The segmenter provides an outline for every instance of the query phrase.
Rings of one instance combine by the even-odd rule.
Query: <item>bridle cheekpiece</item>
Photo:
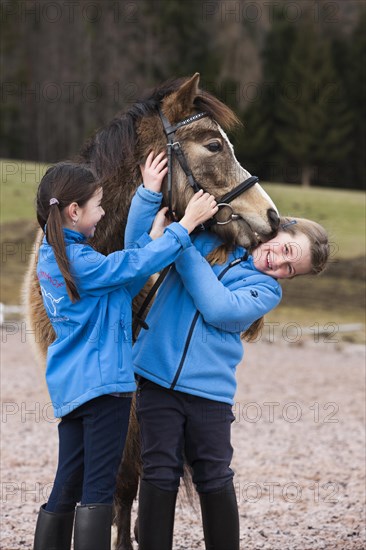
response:
[[[190,168],[185,155],[180,144],[176,139],[176,131],[182,127],[197,121],[204,117],[209,116],[207,112],[202,111],[186,118],[172,126],[159,107],[159,114],[167,140],[167,150],[168,170],[167,179],[168,207],[168,212],[171,218],[175,219],[172,196],[173,186],[173,154],[175,155],[181,167],[187,178],[189,184],[195,193],[204,188],[195,178]],[[217,205],[220,209],[227,207],[231,210],[229,218],[224,221],[219,221],[214,217],[202,224],[200,229],[204,230],[214,225],[224,225],[233,221],[240,219],[240,215],[234,213],[232,206],[229,203],[256,184],[260,179],[255,176],[251,176],[220,198],[216,199]]]

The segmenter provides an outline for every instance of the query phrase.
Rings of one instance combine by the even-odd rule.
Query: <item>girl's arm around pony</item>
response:
[[[79,291],[99,295],[109,292],[123,285],[127,285],[136,279],[150,276],[172,262],[183,249],[191,245],[191,241],[189,235],[198,224],[212,216],[218,210],[213,197],[207,194],[197,194],[187,206],[185,214],[179,223],[175,223],[165,229],[164,235],[160,238],[164,224],[161,213],[150,236],[153,240],[143,248],[117,251],[106,256],[96,251],[86,242],[87,238],[93,236],[97,225],[105,213],[102,207],[103,190],[92,172],[88,169],[68,162],[58,164],[47,171],[40,184],[37,196],[37,218],[45,233],[45,239],[40,249],[38,266],[49,268],[56,262],[66,282],[67,291],[73,302],[79,298]]]
[[[191,247],[182,253],[183,257],[180,262],[178,257],[175,265],[185,287],[192,298],[196,308],[202,315],[206,323],[228,332],[241,332],[250,326],[253,322],[267,313],[279,304],[282,296],[281,288],[278,282],[254,269],[251,257],[246,261],[239,262],[228,269],[230,262],[226,261],[215,274],[211,266],[195,247]],[[228,268],[222,279],[217,278]]]
[[[216,207],[211,197],[200,194],[200,196],[195,195],[188,205],[184,216],[179,223],[174,223],[165,229],[164,233],[159,239],[157,234],[153,236],[154,240],[142,248],[118,251],[105,256],[97,252],[90,246],[74,247],[74,254],[71,264],[71,271],[79,288],[89,293],[104,293],[106,288],[112,290],[112,287],[130,283],[136,278],[144,278],[158,271],[173,261],[183,250],[191,245],[189,234],[199,222],[202,217],[206,219]]]
[[[210,265],[194,246],[188,248],[174,263],[186,288],[206,322],[220,328],[225,324],[225,330],[241,331],[279,304],[281,297],[281,288],[276,279],[292,278],[299,275],[320,273],[325,267],[329,256],[328,238],[325,229],[315,222],[299,218],[290,220],[283,218],[278,235],[270,241],[259,245],[245,262],[241,262],[236,271],[241,268],[242,276],[232,285],[219,281]]]

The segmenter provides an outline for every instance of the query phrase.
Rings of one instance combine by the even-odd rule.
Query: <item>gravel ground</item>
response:
[[[245,360],[238,370],[238,388],[235,408],[236,421],[233,425],[234,467],[241,524],[241,549],[286,550],[345,549],[360,550],[365,548],[365,417],[365,360],[363,347],[352,344],[329,343],[303,339],[294,344],[278,339],[272,343],[262,339],[259,343],[246,345]],[[2,459],[2,528],[1,549],[8,550],[30,549],[38,507],[46,500],[52,483],[57,457],[57,433],[41,368],[35,362],[25,334],[18,325],[9,325],[2,338],[2,431],[1,447]],[[198,504],[194,510],[187,504],[183,493],[178,500],[176,517],[174,550],[204,550]]]

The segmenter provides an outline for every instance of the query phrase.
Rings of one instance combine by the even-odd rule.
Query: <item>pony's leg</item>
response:
[[[122,461],[118,472],[115,499],[115,522],[117,526],[117,543],[116,550],[133,550],[131,539],[131,512],[133,502],[137,495],[138,485],[141,467],[140,456],[140,449],[139,428],[136,416],[135,399],[133,399],[131,408],[129,428],[124,452]]]

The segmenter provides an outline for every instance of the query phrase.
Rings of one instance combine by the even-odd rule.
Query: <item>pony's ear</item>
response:
[[[163,112],[171,123],[176,123],[191,114],[194,101],[199,93],[199,86],[200,74],[196,72],[194,75],[181,85],[181,87],[163,100]]]

